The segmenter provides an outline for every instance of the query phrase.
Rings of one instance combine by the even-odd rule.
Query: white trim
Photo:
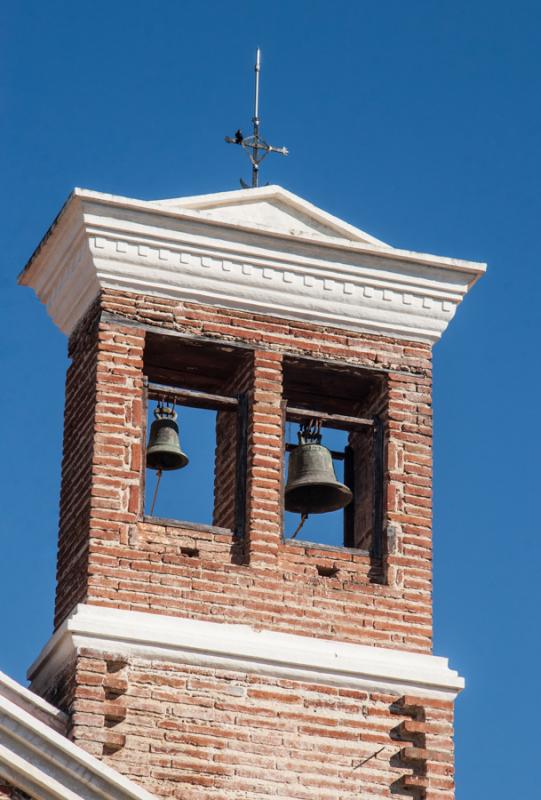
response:
[[[66,733],[68,717],[61,711],[27,688],[26,688],[2,672],[0,672],[0,697],[5,698],[42,721],[49,726],[61,733]]]
[[[456,671],[449,669],[447,659],[395,649],[372,647],[253,628],[249,626],[172,617],[80,604],[47,644],[38,658],[29,669],[28,676],[37,692],[46,687],[66,662],[82,649],[87,649],[142,658],[216,667],[348,687],[360,687],[437,697],[454,698],[465,684]]]
[[[316,324],[432,342],[441,336],[462,298],[487,267],[483,264],[411,252],[389,247],[277,186],[170,201],[140,201],[76,189],[18,280],[34,289],[60,328],[69,335],[101,288],[110,288],[201,303],[311,322]],[[269,227],[251,220],[258,202],[279,199],[284,208],[284,227],[280,228],[280,208],[268,210]],[[306,217],[306,230],[288,230],[287,211]],[[242,219],[228,219],[224,215],[234,201],[241,207]],[[265,203],[258,207],[258,219],[265,219]],[[309,232],[309,222],[317,227]]]
[[[107,766],[24,709],[0,695],[0,777],[31,796],[45,800],[156,800],[155,797],[114,770]]]

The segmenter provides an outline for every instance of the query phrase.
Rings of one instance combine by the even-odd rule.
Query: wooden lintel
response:
[[[286,416],[288,421],[300,422],[311,419],[321,420],[324,427],[346,430],[355,430],[368,427],[373,427],[374,423],[373,419],[326,413],[325,412],[295,407],[287,406],[286,411]]]
[[[174,399],[178,403],[216,410],[236,410],[238,406],[238,399],[234,397],[220,395],[189,389],[169,386],[167,385],[149,382],[148,387],[149,397],[153,399],[168,398]]]

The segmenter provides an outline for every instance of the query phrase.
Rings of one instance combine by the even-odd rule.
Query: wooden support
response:
[[[235,501],[235,533],[240,538],[244,538],[246,531],[246,491],[248,460],[248,428],[249,424],[248,413],[249,404],[247,395],[243,394],[239,396],[238,413],[237,442],[236,464]]]
[[[375,422],[371,419],[336,414],[332,414],[319,411],[287,406],[286,411],[287,420],[297,422],[313,419],[321,420],[323,426],[325,427],[351,431],[373,426]]]
[[[380,419],[376,417],[374,420],[373,457],[373,528],[371,552],[373,558],[382,560],[384,552],[384,533],[383,529],[384,523],[384,454],[385,442],[384,429]]]
[[[235,397],[214,394],[196,390],[181,388],[150,382],[148,386],[149,397],[153,399],[161,399],[159,398],[173,399],[177,403],[215,410],[236,410],[239,403],[238,399]]]

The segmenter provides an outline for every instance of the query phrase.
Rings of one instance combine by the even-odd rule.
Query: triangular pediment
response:
[[[155,201],[155,204],[172,209],[178,208],[197,212],[206,218],[296,236],[306,236],[321,239],[337,239],[364,243],[384,248],[389,246],[358,228],[328,213],[279,186],[265,186],[265,187],[189,197]]]

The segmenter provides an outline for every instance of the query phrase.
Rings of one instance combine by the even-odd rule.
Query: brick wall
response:
[[[216,439],[215,456],[213,526],[234,530],[236,522],[236,480],[238,433],[237,415],[233,412],[221,410],[216,413]]]
[[[97,322],[94,308],[69,343],[73,361],[69,372],[59,558],[59,578],[56,622],[58,626],[77,601],[181,616],[257,624],[273,629],[425,652],[431,651],[430,410],[430,348],[426,345],[331,329],[163,299],[109,292],[101,297],[102,318]],[[242,547],[228,531],[177,524],[157,524],[141,520],[142,460],[145,434],[143,418],[143,350],[145,333],[140,324],[158,326],[173,333],[237,342],[252,347],[237,384],[248,390],[250,408],[248,433],[247,534]],[[386,521],[389,525],[385,581],[368,554],[282,541],[281,489],[283,440],[282,403],[282,358],[293,354],[340,361],[354,366],[391,369],[387,382]],[[232,520],[231,505],[223,501],[214,518],[227,526]],[[318,567],[338,567],[335,577],[320,576]]]
[[[258,350],[254,350],[249,400],[247,499],[247,543],[251,567],[260,570],[265,582],[265,571],[270,572],[269,577],[273,580],[278,555],[282,552],[282,485],[284,445],[283,441],[282,386],[282,357],[280,353]]]
[[[63,459],[55,625],[59,625],[76,604],[98,593],[112,561],[103,547],[125,544],[128,523],[137,521],[140,513],[142,475],[143,396],[142,361],[144,335],[134,329],[103,325],[99,321],[98,308],[94,307],[70,341],[71,366],[68,372]]]
[[[158,298],[106,291],[70,338],[71,365],[68,374],[59,545],[56,626],[63,621],[77,602],[197,619],[248,624],[273,630],[427,653],[431,651],[431,355],[428,345]],[[160,796],[223,800],[235,794],[251,800],[272,796],[323,800],[389,796],[389,792],[413,791],[432,800],[452,800],[452,704],[412,698],[162,662],[150,662],[86,652],[52,681],[46,697],[71,715],[70,738]],[[385,434],[385,548],[383,564],[366,552],[282,540],[282,505],[284,434],[283,395],[285,359],[295,356],[385,371],[384,391],[364,404],[383,419]],[[175,336],[230,342],[245,349],[227,390],[246,394],[248,405],[245,537],[234,536],[236,455],[233,413],[222,412],[217,415],[214,527],[143,517],[145,418],[145,340],[148,327]],[[366,543],[370,521],[366,496],[356,519],[357,541]],[[353,435],[359,459],[366,446]]]
[[[219,669],[132,658],[126,660],[87,651],[77,661],[77,689],[72,703],[73,737],[77,743],[161,797],[179,796],[186,800],[240,797],[251,800],[273,797],[326,800],[356,800],[360,797],[386,797],[418,787],[429,800],[453,800],[452,702],[362,690]]]
[[[376,490],[376,480],[374,468],[374,459],[376,455],[376,446],[374,440],[375,429],[364,429],[350,433],[347,441],[351,450],[351,457],[353,464],[354,492],[355,502],[351,512],[353,516],[353,546],[362,549],[369,549],[374,533],[374,497]],[[378,417],[383,426],[388,426],[388,386],[387,381],[367,401],[361,411],[361,416]],[[386,574],[384,568],[381,574]],[[386,475],[385,482],[389,481]]]
[[[354,490],[355,504],[352,512],[354,517],[353,530],[353,546],[362,549],[369,549],[374,527],[373,508],[373,494],[375,490],[374,469],[373,471],[374,444],[373,429],[368,429],[355,432],[349,436],[349,444],[351,448],[354,467]]]
[[[234,530],[236,526],[237,512],[236,501],[237,461],[238,457],[237,448],[241,434],[239,416],[236,412],[228,411],[218,411],[216,421],[216,441],[215,458],[213,525]],[[227,395],[240,395],[248,392],[250,388],[252,369],[252,353],[247,353],[228,383],[224,386],[223,393]]]
[[[56,619],[61,621],[71,610],[76,603],[82,601],[86,596],[88,576],[88,553],[92,480],[92,466],[97,383],[96,377],[97,359],[96,343],[99,308],[94,305],[70,340],[68,353],[71,360],[66,379],[63,452],[60,509],[60,531],[57,561]]]

